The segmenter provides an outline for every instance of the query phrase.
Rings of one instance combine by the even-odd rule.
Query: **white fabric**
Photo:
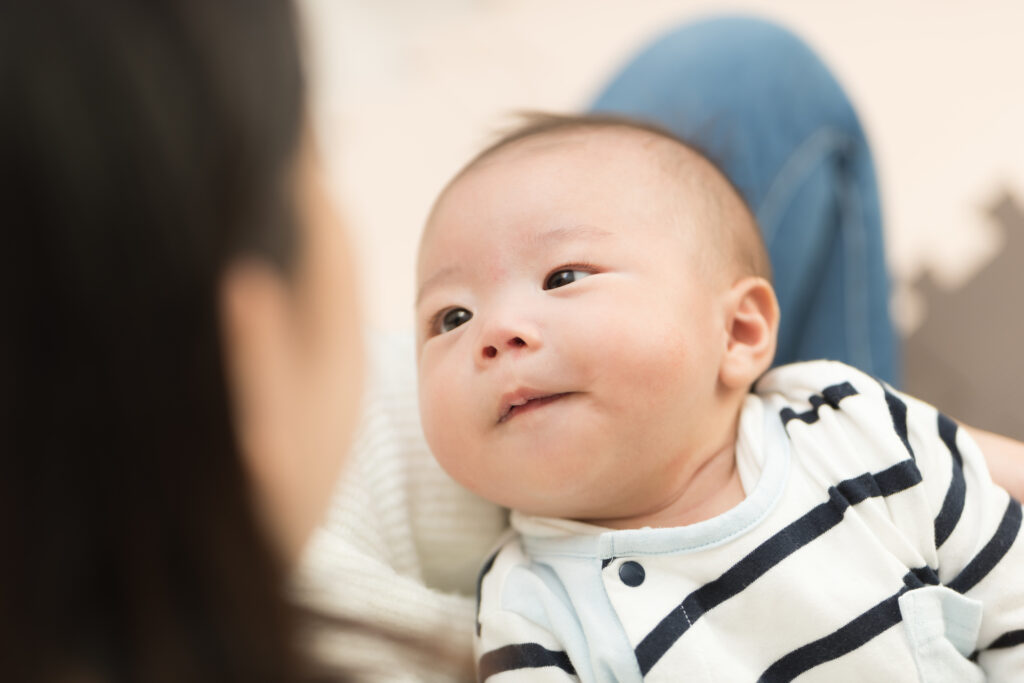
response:
[[[992,483],[980,452],[968,436],[929,406],[894,391],[862,373],[838,363],[816,362],[778,368],[761,379],[742,416],[737,450],[748,498],[724,515],[687,527],[614,531],[575,522],[512,515],[517,532],[484,567],[477,644],[482,674],[494,683],[525,680],[654,681],[865,681],[928,683],[979,680],[1006,682],[1024,680],[1024,646],[989,648],[999,637],[1024,629],[1024,533],[1020,533],[1021,506]],[[978,649],[977,665],[967,658]]]

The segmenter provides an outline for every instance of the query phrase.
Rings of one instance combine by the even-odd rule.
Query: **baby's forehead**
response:
[[[542,132],[519,138],[489,149],[468,164],[444,189],[433,207],[428,224],[440,214],[460,210],[467,201],[471,203],[482,182],[491,191],[512,199],[529,187],[528,178],[549,177],[552,183],[563,186],[567,181],[584,185],[593,182],[603,187],[612,197],[645,191],[649,202],[671,202],[690,196],[690,206],[694,208],[704,203],[703,195],[720,191],[720,187],[706,177],[714,169],[702,156],[677,141],[640,129],[609,127],[584,127]]]
[[[469,204],[475,203],[481,190],[511,201],[533,199],[525,195],[536,183],[525,182],[540,177],[550,178],[553,185],[562,186],[567,182],[575,182],[577,188],[595,180],[607,200],[643,193],[645,201],[652,205],[679,204],[679,214],[704,214],[711,195],[722,191],[722,185],[708,176],[715,173],[714,168],[703,156],[675,139],[641,128],[620,125],[582,126],[543,131],[519,138],[513,138],[483,152],[452,179],[438,198],[428,218],[421,245],[449,218],[463,214]]]
[[[436,201],[427,222],[427,234],[438,219],[461,213],[467,204],[475,202],[484,190],[488,195],[514,199],[532,200],[531,190],[536,190],[538,178],[549,179],[552,185],[564,188],[571,183],[574,190],[592,183],[605,187],[609,196],[626,195],[640,188],[649,190],[649,202],[664,197],[667,201],[679,194],[672,186],[683,181],[676,150],[664,149],[668,145],[676,144],[666,140],[658,140],[645,131],[577,128],[567,130],[547,131],[509,142],[488,150],[472,161],[449,182]]]

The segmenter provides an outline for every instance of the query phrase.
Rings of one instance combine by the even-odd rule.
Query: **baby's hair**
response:
[[[658,124],[616,115],[600,114],[565,115],[542,112],[519,112],[517,124],[499,133],[498,137],[468,162],[450,182],[449,187],[475,167],[500,151],[527,140],[542,137],[557,137],[592,131],[638,133],[668,143],[668,148],[678,150],[682,155],[672,155],[673,168],[679,170],[679,162],[687,163],[695,159],[705,168],[694,175],[704,191],[702,195],[710,211],[717,215],[712,219],[726,229],[719,235],[728,243],[719,245],[726,256],[731,252],[731,256],[744,275],[755,275],[771,280],[770,260],[754,216],[741,194],[728,177],[697,144],[682,139]]]

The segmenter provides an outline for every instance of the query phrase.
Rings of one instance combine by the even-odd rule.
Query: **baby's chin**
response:
[[[491,444],[486,447],[459,444],[460,448],[435,449],[439,464],[458,484],[480,497],[498,505],[529,515],[572,519],[599,518],[607,515],[610,501],[616,501],[617,506],[627,501],[622,495],[626,488],[635,488],[635,482],[627,486],[617,468],[600,465],[604,461],[596,444],[589,442],[567,445],[573,439],[561,439],[523,445]],[[556,447],[552,443],[563,444]]]
[[[492,478],[486,478],[459,476],[465,473],[449,470],[448,474],[460,485],[474,494],[492,503],[529,516],[564,518],[573,519],[591,506],[575,504],[553,486],[536,487],[510,482],[508,478],[496,475]]]
[[[576,498],[555,492],[545,496],[538,496],[535,490],[521,496],[507,490],[490,496],[484,496],[493,502],[527,516],[556,518],[587,522],[603,518],[607,515],[607,511],[601,501],[594,500],[588,496]]]

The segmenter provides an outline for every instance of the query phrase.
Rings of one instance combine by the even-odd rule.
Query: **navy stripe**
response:
[[[941,439],[948,449],[952,456],[952,478],[941,509],[935,520],[935,532],[936,548],[940,548],[952,533],[961,517],[964,505],[966,490],[966,485],[963,469],[963,460],[956,443],[958,427],[956,423],[939,412],[938,417],[938,431]]]
[[[937,583],[937,578],[929,567],[910,571],[903,579],[905,585],[900,591],[884,600],[830,634],[790,652],[771,665],[758,679],[759,683],[781,683],[790,681],[813,668],[846,655],[864,645],[902,620],[898,600],[907,591],[921,586],[925,583]],[[921,576],[927,577],[922,583]]]
[[[908,588],[913,588],[921,587],[925,585],[940,585],[938,573],[930,567],[925,566],[912,569],[908,574],[904,576],[904,582]]]
[[[842,482],[828,490],[829,500],[820,504],[769,538],[716,579],[691,593],[656,626],[637,646],[636,653],[642,674],[646,675],[657,662],[674,644],[703,614],[738,594],[784,559],[839,524],[848,508],[870,497],[887,496],[907,489],[921,482],[920,472],[912,461],[906,460],[874,475],[867,474]]]
[[[478,575],[476,587],[476,634],[479,638],[481,634],[480,610],[482,593],[482,585],[484,578],[492,569],[500,549],[493,552],[483,565]]]
[[[910,456],[915,457],[913,450],[909,442],[908,436],[907,419],[907,406],[902,400],[890,392],[888,387],[882,382],[882,387],[894,429],[901,440]]]
[[[1014,630],[1004,634],[995,640],[987,649],[1000,649],[1013,647],[1024,644],[1024,630]]]
[[[972,588],[986,576],[999,562],[1008,551],[1015,540],[1021,527],[1022,512],[1020,503],[1011,498],[1002,520],[993,536],[984,547],[948,585],[952,589],[964,593]]]
[[[563,651],[555,651],[549,650],[536,643],[508,645],[485,653],[480,659],[478,669],[478,681],[482,683],[489,677],[506,671],[529,668],[557,667],[569,674],[575,675],[575,670],[567,654]]]
[[[794,419],[799,419],[807,424],[811,424],[818,421],[819,417],[818,412],[822,405],[827,405],[834,409],[838,409],[840,401],[848,396],[857,395],[857,391],[848,381],[844,383],[827,387],[820,394],[812,395],[809,400],[812,409],[799,414],[789,407],[784,408],[779,412],[784,425]]]

